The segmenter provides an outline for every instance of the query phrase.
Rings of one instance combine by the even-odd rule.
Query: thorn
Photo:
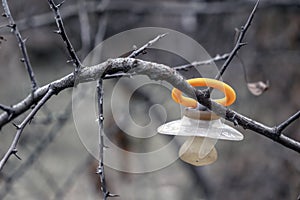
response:
[[[104,150],[111,148],[110,147],[103,145]]]
[[[244,46],[248,44],[247,42],[242,42],[244,43],[239,43],[239,46]]]
[[[102,167],[98,167],[96,171],[96,174],[102,174],[103,172]]]
[[[74,63],[74,60],[72,58],[71,60],[67,60],[67,63]]]
[[[117,194],[113,194],[109,192],[106,192],[105,196],[108,197],[121,197]]]
[[[236,119],[234,120],[233,121],[234,126],[238,126],[239,125],[237,120]]]
[[[20,125],[18,125],[13,122],[12,121],[13,126],[15,126],[17,130],[20,130],[21,129]]]
[[[16,25],[17,24],[10,24],[6,26],[10,28],[12,29],[15,29]]]
[[[17,155],[18,150],[15,148],[12,150],[12,154],[16,156],[19,160],[22,160],[20,156]]]
[[[28,38],[26,38],[22,40],[23,43],[27,43],[26,42]]]
[[[21,63],[22,62],[25,62],[25,58],[20,58]]]
[[[8,17],[6,13],[2,13],[2,16],[6,18]]]
[[[60,8],[65,2],[65,0],[64,0],[63,1],[55,6],[58,8]]]
[[[15,112],[11,112],[8,117],[8,121],[10,121],[11,120],[14,113]]]
[[[61,34],[61,31],[59,30],[54,30],[53,32],[57,34]]]

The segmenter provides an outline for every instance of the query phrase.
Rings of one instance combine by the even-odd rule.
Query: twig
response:
[[[148,42],[144,45],[138,49],[133,51],[128,57],[129,58],[136,58],[138,55],[143,54],[144,54],[145,50],[149,47],[151,46],[163,37],[167,35],[169,33],[165,33],[165,34],[158,35],[158,36]]]
[[[104,140],[103,121],[104,121],[103,110],[103,86],[102,79],[100,79],[98,80],[97,89],[97,97],[98,109],[98,113],[99,133],[99,162],[98,166],[97,171],[96,173],[100,176],[101,186],[101,188],[103,196],[103,200],[106,200],[108,196],[109,197],[112,197],[116,195],[113,195],[107,190],[105,178],[104,165]]]
[[[11,113],[12,112],[12,108],[8,106],[1,104],[0,105],[0,109],[8,113]]]
[[[54,93],[54,91],[50,86],[46,94],[45,95],[38,103],[30,113],[26,117],[22,122],[20,125],[15,125],[17,128],[17,132],[13,140],[11,145],[6,153],[0,162],[0,171],[2,170],[5,164],[11,155],[14,155],[19,158],[17,154],[17,146],[22,133],[27,124],[30,122],[38,111],[47,101]]]
[[[169,33],[166,33],[159,35],[153,39],[149,41],[144,45],[138,49],[133,51],[127,58],[136,58],[138,55],[143,54],[145,53],[147,48],[148,48],[158,41],[163,37],[167,35]],[[103,79],[107,79],[118,78],[123,77],[123,76],[131,78],[133,75],[137,75],[135,74],[131,74],[121,73],[117,73],[119,74],[110,75],[108,74],[103,77]]]
[[[103,112],[103,92],[102,79],[99,79],[97,86],[97,97],[98,109],[98,113],[99,135],[99,164],[97,170],[97,174],[99,174],[101,183],[101,187],[103,195],[103,200],[106,200],[106,193],[108,192],[106,186],[105,178],[104,165],[104,140],[103,123],[104,119]]]
[[[59,135],[60,131],[68,121],[69,117],[71,114],[72,106],[72,102],[70,102],[67,106],[64,112],[57,117],[56,120],[56,124],[52,127],[48,133],[46,133],[44,138],[42,138],[38,145],[33,149],[31,154],[29,155],[27,160],[25,160],[9,177],[5,178],[11,180],[6,182],[5,186],[2,191],[1,189],[0,195],[0,199],[4,199],[4,197],[8,194],[15,182],[19,180],[25,173],[38,159],[42,154],[58,135]]]
[[[300,117],[300,111],[299,111],[285,121],[281,123],[281,124],[276,127],[277,133],[278,131],[278,134],[282,133],[283,130],[292,123]]]
[[[80,69],[81,69],[82,65],[71,43],[68,37],[63,24],[63,21],[60,14],[59,8],[62,4],[63,3],[56,5],[53,0],[48,0],[48,2],[55,15],[55,19],[58,29],[56,32],[57,33],[61,36],[64,42],[71,57],[73,63],[75,67],[75,69],[74,71],[76,75]]]
[[[23,62],[27,71],[28,74],[31,81],[32,87],[32,92],[34,92],[38,87],[32,67],[30,61],[27,51],[26,44],[25,46],[26,39],[23,39],[17,26],[12,16],[8,5],[7,0],[2,0],[2,4],[5,12],[4,16],[8,19],[9,23],[8,27],[10,27],[12,31],[15,35],[17,39],[19,46],[20,49],[23,56],[23,58],[21,58],[21,62]]]
[[[250,26],[259,3],[259,0],[257,0],[257,1],[245,24],[245,25],[241,27],[238,38],[236,42],[235,47],[234,47],[226,61],[224,63],[219,72],[216,76],[215,79],[219,80],[224,73],[227,68],[234,57],[238,51],[242,46],[246,45],[246,43],[242,42],[243,39],[247,31]]]
[[[202,65],[207,65],[212,63],[215,62],[224,60],[228,58],[230,54],[228,53],[226,53],[222,55],[217,55],[213,58],[207,60],[201,61],[196,61],[186,65],[177,66],[172,69],[174,69],[178,71],[182,70],[186,70],[192,67],[198,67]]]

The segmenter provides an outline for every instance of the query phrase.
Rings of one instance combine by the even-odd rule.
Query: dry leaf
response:
[[[269,87],[269,81],[265,81],[267,82],[265,83],[261,81],[257,81],[259,82],[247,83],[247,86],[249,90],[253,95],[258,96],[265,92]]]

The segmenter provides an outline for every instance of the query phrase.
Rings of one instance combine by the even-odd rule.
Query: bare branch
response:
[[[17,39],[23,58],[21,58],[21,62],[25,63],[24,64],[30,79],[32,86],[32,91],[35,91],[38,87],[32,67],[30,61],[25,43],[26,40],[22,38],[22,37],[18,28],[11,14],[10,9],[8,5],[7,0],[2,0],[2,4],[5,12],[4,16],[8,19],[9,23],[8,27],[10,27],[12,31],[15,35]]]
[[[21,163],[18,167],[11,175],[7,177],[11,181],[6,181],[4,186],[0,193],[0,199],[4,199],[4,197],[8,194],[15,182],[17,182],[25,173],[39,158],[42,154],[53,141],[61,132],[60,131],[68,121],[69,117],[71,114],[72,106],[72,102],[70,102],[66,107],[63,113],[56,117],[56,124],[51,128],[49,132],[46,133],[44,138],[42,138],[38,145],[31,151],[31,153],[25,161]]]
[[[17,146],[20,138],[26,125],[30,122],[38,111],[47,101],[54,93],[55,92],[50,86],[47,92],[44,97],[43,97],[29,114],[22,122],[20,125],[17,125],[17,132],[13,140],[11,145],[6,153],[0,162],[0,171],[2,170],[7,161],[11,155],[16,155],[18,158],[17,153]]]
[[[8,113],[11,113],[12,112],[12,108],[8,106],[1,104],[0,105],[0,109]]]
[[[58,29],[56,32],[61,35],[62,38],[64,42],[71,57],[73,63],[75,67],[75,69],[74,71],[76,75],[80,69],[82,66],[82,65],[71,43],[68,37],[64,27],[63,21],[60,14],[59,7],[63,4],[60,4],[56,5],[53,0],[48,0],[48,2],[55,15],[55,19]]]
[[[223,65],[215,78],[215,79],[219,80],[224,73],[227,68],[234,57],[237,53],[240,48],[246,44],[247,43],[242,42],[245,35],[247,31],[250,26],[259,3],[259,0],[257,0],[257,1],[245,24],[245,25],[241,27],[238,38],[235,45],[234,49],[231,52],[229,56]]]
[[[151,40],[147,43],[138,49],[133,51],[128,57],[129,58],[136,58],[138,55],[143,54],[144,54],[145,50],[151,46],[159,40],[168,34],[169,33],[165,33],[165,34],[158,35],[158,36]]]
[[[299,111],[285,121],[281,123],[281,124],[276,127],[277,132],[278,134],[282,133],[282,131],[286,128],[292,123],[300,117],[300,111]]]
[[[98,80],[97,89],[97,97],[98,113],[99,135],[99,162],[98,166],[97,171],[96,173],[99,175],[101,183],[101,188],[103,195],[103,200],[106,200],[107,198],[107,194],[109,193],[106,187],[105,175],[104,168],[104,155],[103,157],[104,151],[104,138],[103,123],[104,119],[103,110],[103,88],[102,79],[100,79]]]
[[[112,74],[120,72],[129,72],[145,75],[154,80],[165,80],[175,87],[182,91],[189,96],[196,99],[203,105],[228,121],[232,122],[246,129],[249,129],[273,140],[283,145],[300,153],[300,143],[282,134],[278,135],[275,129],[262,124],[254,120],[244,116],[230,109],[211,101],[202,91],[196,89],[188,84],[182,76],[175,70],[165,65],[131,58],[118,58],[116,59],[110,59],[103,63],[82,69],[78,76],[78,80],[81,82],[88,82],[96,80],[103,77],[103,73]],[[47,93],[47,89],[50,85],[45,85],[37,90],[33,99],[30,99],[31,95],[16,105],[12,107],[17,114],[19,115],[29,109],[31,105]],[[73,73],[51,83],[50,83],[57,93],[58,93],[69,87],[73,87],[76,80]],[[2,113],[0,116],[0,125],[2,126],[8,123],[7,113]],[[16,113],[13,117],[17,117]]]
[[[203,65],[207,65],[212,63],[215,62],[224,60],[228,58],[230,54],[228,53],[226,53],[224,54],[220,56],[221,55],[216,55],[216,56],[210,59],[202,61],[196,61],[186,65],[184,65],[179,66],[172,68],[179,71],[180,70],[186,70],[192,67],[196,67],[195,68]]]

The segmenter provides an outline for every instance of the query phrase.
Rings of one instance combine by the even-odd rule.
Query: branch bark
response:
[[[51,83],[50,83],[55,92],[58,93],[66,89],[74,86],[75,82],[79,84],[82,82],[88,82],[97,80],[107,74],[114,74],[120,72],[125,72],[136,73],[142,75],[147,75],[150,79],[157,80],[165,80],[175,87],[182,91],[189,96],[195,99],[200,103],[218,115],[229,121],[246,129],[249,129],[273,140],[295,151],[300,153],[300,143],[286,136],[282,133],[277,131],[276,126],[272,127],[267,126],[254,120],[240,114],[235,111],[214,102],[205,96],[204,92],[196,89],[187,83],[183,77],[175,70],[165,65],[131,58],[119,58],[115,59],[110,59],[100,64],[83,68],[78,75],[78,79],[76,81],[73,73]],[[36,90],[33,98],[30,93],[24,100],[12,107],[15,113],[11,118],[13,118],[21,114],[27,110],[36,102],[44,96],[49,86],[49,84]],[[0,127],[1,127],[9,122],[8,115],[6,112],[0,115]]]

